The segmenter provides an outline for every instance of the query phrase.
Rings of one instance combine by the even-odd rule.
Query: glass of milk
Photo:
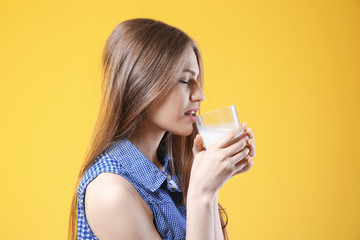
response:
[[[211,146],[210,145],[233,129],[241,127],[240,126],[235,105],[230,106],[226,107],[202,114],[196,117],[196,125],[201,136],[203,140],[206,149]]]

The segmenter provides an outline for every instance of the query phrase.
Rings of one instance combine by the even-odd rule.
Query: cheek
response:
[[[187,105],[187,89],[180,85],[174,88],[164,100],[160,106],[159,105],[153,116],[152,121],[163,129],[169,131],[178,135],[189,135],[192,131],[192,127],[187,120],[184,114],[186,110]]]
[[[178,89],[174,89],[174,91],[169,95],[167,99],[167,103],[168,107],[167,106],[168,111],[176,115],[177,116],[182,116],[184,110],[186,98],[185,93],[182,88],[176,88]]]

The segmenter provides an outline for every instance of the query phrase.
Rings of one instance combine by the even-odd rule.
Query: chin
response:
[[[194,130],[193,126],[191,124],[191,127],[187,127],[180,130],[182,131],[178,131],[181,129],[177,129],[177,131],[170,131],[174,134],[180,136],[188,136],[192,134]]]
[[[192,130],[188,132],[187,132],[183,135],[180,136],[188,136],[192,134],[193,132],[193,130]]]

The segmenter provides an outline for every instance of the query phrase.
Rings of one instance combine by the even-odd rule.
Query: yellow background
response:
[[[360,0],[282,1],[257,0],[253,1],[191,1],[187,0],[127,1],[24,1],[2,0],[0,6],[0,100],[1,108],[0,131],[0,239],[66,239],[69,207],[76,179],[94,124],[100,98],[100,59],[105,42],[114,27],[121,21],[136,17],[148,17],[158,19],[184,30],[198,42],[204,56],[205,78],[203,112],[235,103],[241,121],[246,121],[255,134],[257,152],[252,170],[233,179],[222,189],[220,199],[229,214],[229,232],[232,239],[303,239],[360,240],[360,118],[359,114],[360,96]]]

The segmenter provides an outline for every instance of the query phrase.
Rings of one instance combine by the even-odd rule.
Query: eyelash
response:
[[[179,82],[189,85],[189,82],[183,80],[179,80]]]

